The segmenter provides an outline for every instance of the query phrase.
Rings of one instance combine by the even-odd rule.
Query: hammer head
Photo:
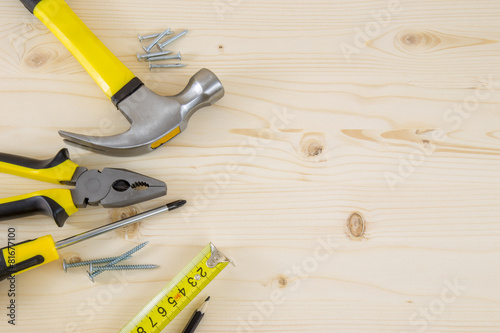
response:
[[[124,133],[105,137],[89,136],[60,131],[59,134],[64,138],[66,143],[102,154],[117,156],[136,156],[153,151],[174,137],[185,129],[192,114],[203,107],[212,105],[224,96],[224,88],[214,73],[206,69],[202,69],[192,77],[184,90],[176,96],[159,96],[143,85],[131,95],[118,104],[118,108],[131,124],[130,129]]]

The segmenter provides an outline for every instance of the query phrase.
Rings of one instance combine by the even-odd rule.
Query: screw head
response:
[[[67,273],[68,266],[66,261],[64,258],[63,263],[63,268],[66,273]]]

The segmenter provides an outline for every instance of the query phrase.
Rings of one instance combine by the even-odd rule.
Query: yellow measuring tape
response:
[[[231,261],[220,252],[217,249],[211,242],[183,269],[183,270],[168,283],[166,287],[143,308],[119,333],[149,333],[160,332],[202,291]]]

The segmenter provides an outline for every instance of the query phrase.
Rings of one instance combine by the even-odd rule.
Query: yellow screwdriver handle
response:
[[[0,282],[12,275],[16,275],[27,271],[56,260],[60,259],[53,239],[50,235],[13,245],[0,249]]]
[[[64,0],[20,0],[66,47],[75,57],[109,98],[116,104],[138,89],[142,84],[134,75],[91,31],[78,17],[71,9]]]

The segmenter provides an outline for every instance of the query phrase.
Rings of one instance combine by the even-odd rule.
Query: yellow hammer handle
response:
[[[109,98],[110,98],[117,104],[112,98],[122,94],[130,95],[130,91],[124,92],[120,91],[130,83],[139,81],[134,75],[91,31],[78,17],[71,9],[64,0],[20,0],[54,34],[76,58]],[[135,91],[136,87],[130,88]]]

